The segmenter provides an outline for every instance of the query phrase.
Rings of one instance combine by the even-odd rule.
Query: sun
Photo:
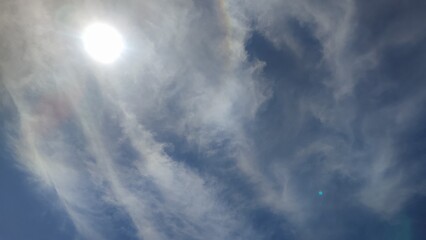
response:
[[[94,23],[85,28],[82,38],[84,48],[87,52],[93,59],[101,63],[108,64],[113,62],[119,58],[124,48],[124,44],[123,39],[120,33],[113,27],[107,24],[103,23]]]

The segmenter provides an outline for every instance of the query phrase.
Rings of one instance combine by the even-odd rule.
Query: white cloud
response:
[[[410,188],[412,169],[395,167],[400,160],[393,147],[402,125],[411,124],[424,98],[418,96],[404,100],[401,104],[374,112],[361,106],[364,100],[356,88],[365,72],[379,65],[381,52],[388,46],[410,42],[421,35],[419,31],[410,31],[408,35],[388,42],[385,37],[366,51],[357,52],[352,41],[357,34],[360,13],[354,1],[235,1],[200,2],[194,1],[129,1],[125,3],[76,1],[61,6],[53,1],[11,2],[1,3],[0,38],[0,61],[4,83],[19,114],[19,121],[15,123],[20,137],[14,140],[19,154],[19,161],[41,185],[54,189],[81,235],[89,239],[103,239],[114,234],[114,225],[128,217],[140,238],[155,239],[206,239],[259,239],[250,224],[241,219],[241,209],[264,207],[289,221],[303,239],[311,239],[314,231],[302,231],[325,223],[313,223],[322,211],[338,211],[341,205],[366,207],[384,217],[398,212],[413,195],[424,190],[424,186]],[[248,59],[245,46],[253,31],[258,31],[274,44],[277,50],[292,49],[296,63],[306,72],[320,70],[327,73],[317,80],[319,84],[298,90],[291,84],[273,88],[262,73],[265,62]],[[84,26],[92,21],[106,19],[114,22],[125,38],[126,48],[120,61],[107,67],[92,63],[82,49],[79,36]],[[242,175],[246,184],[251,186],[255,197],[235,207],[219,194],[233,188],[216,176],[188,164],[194,156],[170,156],[165,149],[174,147],[170,136],[205,154],[195,161],[234,161],[230,172]],[[320,46],[319,65],[304,68],[308,53],[305,45],[290,26],[297,21]],[[277,113],[276,126],[261,126],[258,111],[272,95],[284,103]],[[337,206],[335,210],[318,208],[317,190],[324,190],[326,198]],[[398,25],[386,32],[385,36],[395,36],[402,26]],[[111,208],[125,216],[106,216],[105,211]],[[290,82],[289,76],[279,76],[283,82]],[[348,186],[353,192],[348,193],[341,185]],[[226,147],[213,147],[222,142]]]
[[[155,239],[201,239],[208,235],[210,239],[247,239],[248,234],[255,236],[242,220],[237,219],[231,208],[219,200],[218,193],[222,187],[212,177],[198,173],[181,162],[172,159],[164,150],[165,143],[158,142],[153,134],[163,131],[182,134],[195,144],[209,145],[209,138],[230,130],[243,118],[251,118],[266,96],[256,88],[262,84],[252,76],[258,66],[246,62],[244,44],[247,30],[243,22],[228,15],[227,4],[207,6],[187,1],[173,3],[164,1],[130,1],[119,6],[107,2],[86,4],[82,2],[74,2],[64,7],[48,1],[34,1],[30,3],[3,3],[2,20],[2,51],[8,51],[1,63],[4,70],[5,85],[10,93],[19,114],[19,139],[16,147],[20,153],[19,161],[42,184],[54,189],[80,234],[89,239],[102,239],[113,236],[114,218],[103,215],[108,208],[126,212],[140,238]],[[92,63],[82,51],[79,36],[81,29],[93,19],[109,18],[117,22],[117,28],[122,27],[127,45],[121,60],[114,66],[103,67]],[[119,139],[128,141],[127,148],[136,152],[135,157],[121,157],[129,153],[117,146]],[[12,8],[22,18],[16,20],[9,12]],[[226,23],[220,23],[220,16],[227,17]]]

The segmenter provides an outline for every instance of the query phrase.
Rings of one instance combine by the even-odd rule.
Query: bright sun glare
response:
[[[85,49],[90,56],[95,60],[101,63],[107,64],[113,62],[120,56],[122,52],[124,47],[124,43],[121,35],[116,29],[109,25],[102,23],[95,23],[90,25],[84,30],[82,38]]]

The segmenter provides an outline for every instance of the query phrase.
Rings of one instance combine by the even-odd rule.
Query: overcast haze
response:
[[[289,0],[159,0],[107,1],[1,0],[0,9],[0,240],[11,240],[99,240],[225,239],[346,240],[423,240],[426,233],[426,1],[417,0],[337,1]],[[115,27],[123,36],[125,47],[118,60],[110,64],[97,63],[85,52],[82,41],[82,31],[92,22],[105,22]]]

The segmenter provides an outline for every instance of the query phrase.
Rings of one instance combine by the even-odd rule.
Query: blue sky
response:
[[[354,240],[361,239],[420,240],[426,236],[426,127],[426,84],[423,64],[426,60],[426,4],[422,1],[354,1],[270,0],[164,1],[66,1],[35,0],[30,2],[4,1],[0,4],[0,219],[0,240],[12,240],[185,239],[223,239]],[[123,35],[124,51],[116,62],[104,64],[95,61],[85,52],[82,42],[82,30],[91,23],[101,21],[112,25]]]

